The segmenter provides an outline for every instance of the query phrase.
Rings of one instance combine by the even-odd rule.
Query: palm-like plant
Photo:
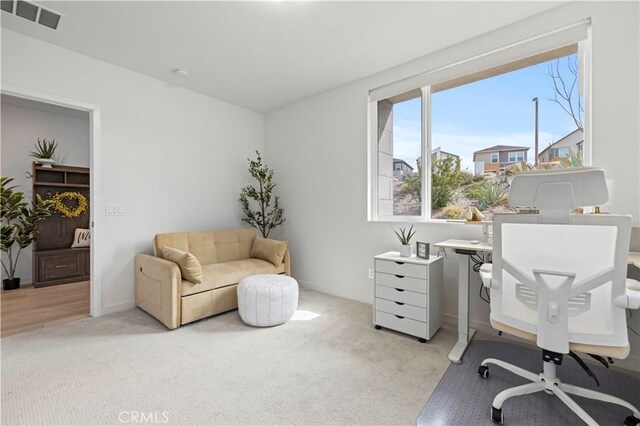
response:
[[[409,245],[412,237],[415,235],[416,231],[413,230],[413,225],[411,225],[411,227],[407,230],[405,226],[405,228],[401,227],[399,231],[394,229],[393,228],[394,232],[398,238],[402,245]]]
[[[52,159],[54,155],[58,145],[54,138],[50,142],[46,139],[41,140],[39,137],[35,146],[35,151],[31,151],[30,156],[36,159]]]
[[[15,191],[16,186],[8,186],[14,179],[5,177],[0,177],[0,208],[1,212],[0,251],[7,253],[8,263],[3,258],[1,262],[5,275],[11,280],[15,278],[16,267],[21,251],[32,243],[37,237],[37,223],[51,215],[53,204],[50,200],[43,200],[37,193],[29,206],[25,201],[23,192]]]
[[[495,206],[501,204],[505,202],[507,198],[507,193],[502,183],[500,182],[491,182],[486,185],[483,191],[479,200],[478,206],[479,210],[484,210],[490,207]]]

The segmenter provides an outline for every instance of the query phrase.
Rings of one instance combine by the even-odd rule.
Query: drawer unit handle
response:
[[[396,288],[395,289],[396,291],[401,292],[406,291],[404,289]]]
[[[395,263],[399,265],[402,265],[406,262],[403,262],[395,261]]]
[[[395,316],[400,319],[404,319],[405,317],[404,316],[396,315]]]
[[[68,266],[66,265],[56,265],[55,268],[65,268]]]
[[[396,277],[401,279],[405,277],[406,276],[400,275],[395,274],[397,275],[395,275]]]
[[[395,301],[396,304],[399,305],[404,305],[405,303]]]

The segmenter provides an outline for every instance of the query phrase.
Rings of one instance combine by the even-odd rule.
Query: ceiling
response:
[[[276,1],[248,2],[204,2],[164,1],[120,2],[46,1],[44,6],[66,15],[61,30],[55,31],[2,12],[2,27],[258,112],[266,112],[384,70],[557,6],[560,2],[483,2],[298,2]],[[174,74],[176,67],[188,70],[192,77],[183,79]]]

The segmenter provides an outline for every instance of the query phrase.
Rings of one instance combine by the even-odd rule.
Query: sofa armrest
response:
[[[141,253],[136,256],[135,264],[136,270],[136,305],[153,316],[170,329],[179,328],[181,321],[181,311],[182,277],[178,265],[173,262],[151,255]]]
[[[288,247],[287,249],[284,256],[283,262],[285,267],[285,271],[284,272],[287,276],[291,276],[291,270],[290,253]]]

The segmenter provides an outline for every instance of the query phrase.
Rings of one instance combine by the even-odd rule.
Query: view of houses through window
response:
[[[430,217],[436,219],[459,219],[467,206],[475,206],[490,220],[493,213],[516,211],[506,202],[512,175],[525,170],[566,167],[582,164],[583,128],[583,100],[579,91],[580,83],[577,52],[565,56],[523,67],[485,78],[471,79],[468,83],[442,88],[432,86],[430,117],[431,156],[428,163],[430,190]],[[419,91],[414,91],[410,99],[397,98],[378,102],[379,153],[379,208],[382,216],[421,216],[422,186],[425,163],[422,159],[422,101]]]

